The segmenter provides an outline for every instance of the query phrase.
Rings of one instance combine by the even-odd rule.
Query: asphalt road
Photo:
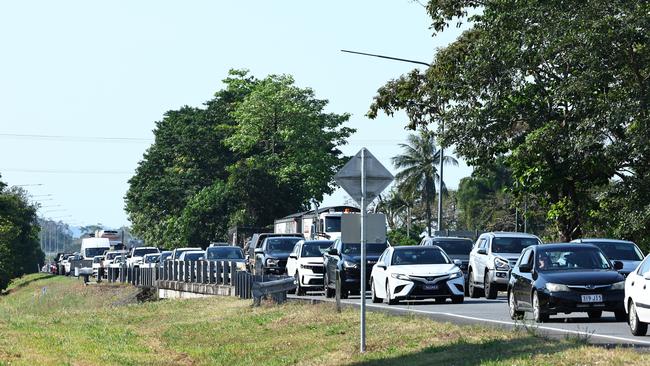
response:
[[[411,313],[423,315],[439,321],[448,321],[460,324],[482,324],[511,329],[524,326],[533,328],[539,334],[551,337],[559,337],[574,336],[588,339],[589,343],[600,344],[622,344],[646,347],[650,347],[650,335],[645,337],[636,337],[631,334],[628,324],[624,322],[617,322],[612,312],[603,312],[602,318],[597,321],[589,320],[586,313],[561,314],[552,316],[548,322],[537,324],[532,319],[532,314],[527,313],[525,320],[516,322],[509,318],[506,295],[502,292],[497,299],[493,300],[465,298],[465,303],[455,305],[450,302],[439,304],[432,301],[422,301],[402,302],[398,305],[373,304],[368,296],[366,303],[368,310],[379,311],[387,311],[393,313]],[[315,293],[313,295],[301,296],[301,299],[319,301],[335,301]],[[344,304],[350,306],[360,306],[360,296],[352,297],[341,301]]]

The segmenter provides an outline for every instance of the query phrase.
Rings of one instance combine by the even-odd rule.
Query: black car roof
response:
[[[548,243],[550,244],[546,244],[536,245],[536,247],[546,249],[556,250],[569,249],[581,248],[590,247],[597,249],[598,249],[598,247],[592,244],[586,243]]]

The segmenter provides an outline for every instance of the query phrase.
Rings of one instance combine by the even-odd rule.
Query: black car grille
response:
[[[285,268],[288,260],[279,260],[278,265],[278,267]]]
[[[418,284],[414,286],[412,290],[408,296],[412,297],[431,296],[444,296],[453,295],[449,291],[448,287],[445,281],[438,284],[438,290],[425,290],[423,285]]]
[[[607,284],[605,285],[568,285],[567,287],[573,291],[579,293],[601,293],[609,291],[611,287],[611,285]]]
[[[304,265],[303,267],[310,270],[314,273],[316,274],[320,274],[324,273],[324,266],[320,265]]]
[[[422,282],[430,282],[442,279],[448,278],[450,274],[443,274],[445,275],[441,275],[421,276],[412,276],[414,275],[409,276],[411,279]]]

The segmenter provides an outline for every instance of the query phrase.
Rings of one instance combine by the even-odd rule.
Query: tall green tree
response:
[[[429,131],[421,130],[419,134],[410,134],[407,138],[407,143],[398,145],[403,149],[403,153],[391,159],[395,167],[400,170],[397,174],[396,178],[399,190],[403,192],[405,196],[412,197],[421,197],[426,209],[426,221],[429,234],[432,220],[432,211],[431,207],[436,195],[436,185],[440,180],[437,167],[440,160],[441,149],[436,149],[435,142],[435,135]],[[443,158],[443,164],[458,166],[457,160],[451,156],[445,155]],[[442,186],[438,188],[444,193],[446,188],[443,180]]]
[[[148,150],[130,182],[130,187],[126,197],[128,211],[135,231],[149,244],[170,247],[185,245],[207,245],[209,241],[226,239],[228,225],[262,226],[271,224],[274,219],[304,208],[312,197],[321,200],[324,195],[333,192],[333,175],[345,161],[339,148],[354,130],[342,126],[349,118],[349,114],[337,114],[324,112],[329,101],[316,98],[312,89],[298,87],[290,76],[269,76],[263,79],[254,78],[245,71],[233,70],[224,81],[225,88],[215,94],[215,98],[206,103],[204,108],[183,107],[178,111],[171,111],[156,125],[155,142]]]
[[[601,206],[593,194],[595,188],[608,186],[614,177],[630,186],[644,204],[650,202],[650,198],[641,194],[650,157],[647,141],[650,137],[650,124],[648,119],[650,60],[650,6],[648,2],[608,1],[575,1],[431,0],[427,6],[434,31],[440,32],[451,24],[470,20],[471,26],[457,40],[437,53],[433,63],[424,75],[410,76],[391,82],[381,90],[373,106],[377,109],[403,108],[411,100],[427,100],[432,119],[446,122],[442,144],[455,146],[459,155],[476,167],[488,166],[502,156],[517,182],[515,193],[533,192],[540,206],[548,208],[547,217],[551,220],[558,238],[564,241],[581,236],[592,215]],[[395,94],[398,88],[406,88],[410,92]]]
[[[25,274],[38,271],[44,260],[44,254],[41,250],[38,238],[39,227],[36,212],[36,207],[30,204],[24,191],[19,188],[7,188],[6,184],[0,181],[0,291],[4,290],[11,279],[19,277]]]

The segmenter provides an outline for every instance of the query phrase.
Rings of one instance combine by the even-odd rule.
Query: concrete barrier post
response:
[[[218,261],[214,263],[216,263],[215,274],[215,283],[218,284],[223,284],[221,274],[221,270],[222,262]]]
[[[189,282],[194,283],[196,279],[196,271],[195,273],[196,267],[196,261],[190,261],[190,273]]]

